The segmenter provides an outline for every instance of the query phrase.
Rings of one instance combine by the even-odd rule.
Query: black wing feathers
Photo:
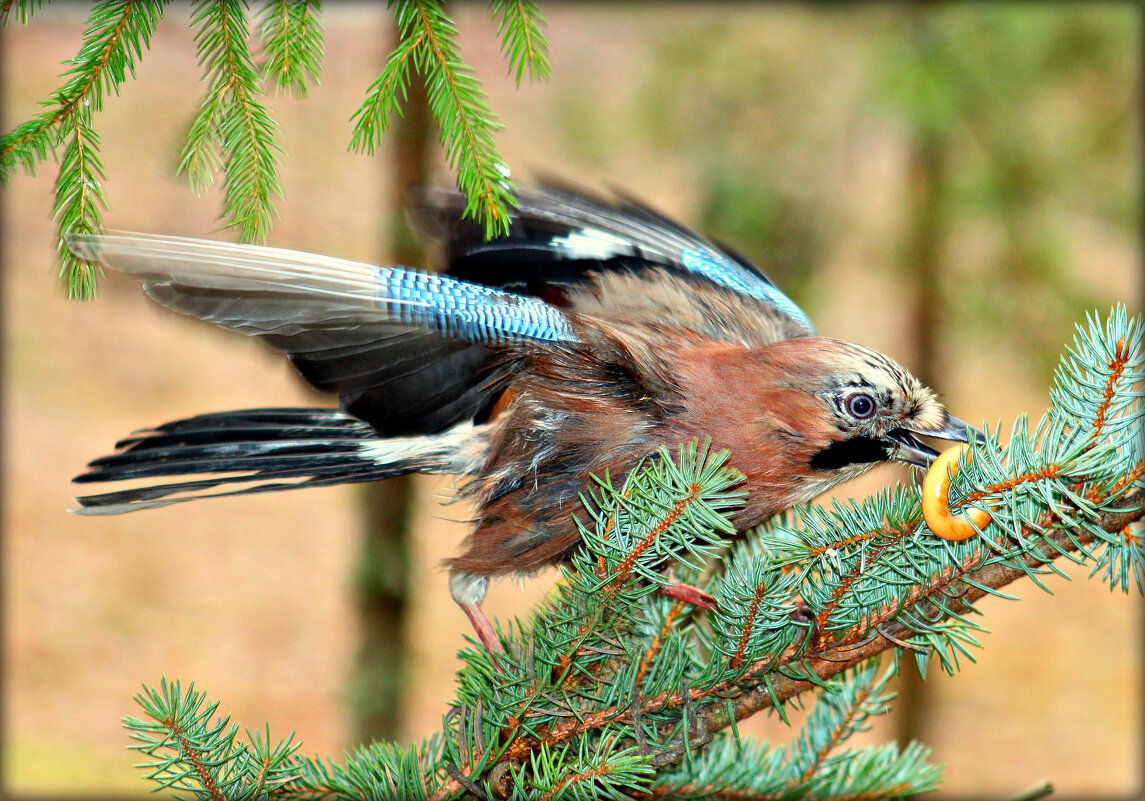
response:
[[[72,480],[86,483],[200,474],[215,474],[205,478],[78,497],[82,514],[108,514],[175,503],[203,496],[202,491],[233,484],[244,485],[227,492],[212,493],[209,497],[277,491],[302,486],[318,486],[374,480],[407,472],[419,467],[415,462],[382,464],[363,452],[363,446],[377,439],[370,425],[339,411],[326,409],[272,408],[206,414],[173,422],[135,434],[117,443],[117,452],[90,462],[88,471]]]

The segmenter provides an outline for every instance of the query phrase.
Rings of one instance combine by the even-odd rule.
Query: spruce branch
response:
[[[183,146],[178,170],[198,193],[206,189],[221,171],[224,185],[224,219],[227,226],[237,228],[243,241],[264,242],[276,215],[274,197],[280,197],[278,126],[263,101],[263,82],[301,98],[321,73],[325,53],[319,0],[269,0],[257,16],[258,63],[248,44],[251,24],[247,0],[197,0],[192,16],[205,91]],[[147,47],[165,6],[163,0],[102,0],[94,4],[83,41],[61,85],[43,105],[48,108],[0,138],[0,183],[6,184],[17,169],[29,174],[54,154],[66,165],[56,180],[61,272],[71,297],[88,298],[94,294],[99,267],[79,261],[66,246],[66,235],[99,230],[105,206],[94,117],[109,90],[117,92]],[[514,196],[508,168],[493,139],[499,126],[474,70],[461,59],[456,26],[439,3],[428,0],[398,0],[391,4],[402,38],[354,116],[350,148],[373,155],[392,115],[401,112],[412,69],[426,82],[430,104],[448,160],[467,199],[465,214],[483,222],[487,237],[507,232]],[[519,81],[526,69],[532,79],[545,79],[550,72],[542,17],[533,1],[495,2],[492,13],[501,20],[498,35]],[[42,5],[42,0],[0,0],[0,22],[7,26],[13,18],[26,23]]]
[[[977,600],[1025,577],[1040,585],[1062,557],[1091,565],[1111,588],[1143,590],[1145,546],[1136,526],[1145,518],[1142,322],[1118,307],[1103,321],[1091,319],[1062,359],[1046,416],[1032,429],[1020,419],[1004,448],[990,432],[950,482],[951,509],[987,503],[994,519],[963,543],[939,540],[924,525],[917,488],[903,487],[857,502],[797,509],[737,541],[702,587],[714,595],[718,609],[704,612],[655,591],[675,574],[693,581],[734,533],[724,516],[741,502],[740,476],[702,444],[660,453],[617,485],[605,475],[584,495],[582,542],[556,591],[527,624],[513,620],[501,634],[506,648],[496,665],[481,647],[463,650],[454,706],[435,737],[407,748],[381,742],[355,752],[342,766],[270,745],[269,734],[241,743],[203,699],[161,688],[142,697],[152,722],[127,721],[148,750],[155,779],[208,796],[224,783],[235,792],[273,785],[272,798],[607,798],[850,799],[907,797],[937,787],[941,772],[918,743],[852,748],[847,740],[888,708],[890,698],[869,660],[888,650],[936,662],[951,673],[973,654]],[[800,730],[785,745],[763,745],[739,738],[736,722],[768,709],[790,724],[784,708],[815,696],[815,706]],[[198,733],[184,742],[174,732]]]
[[[0,4],[0,24],[7,27],[13,16],[22,24],[27,24],[38,10],[42,7],[44,0],[3,0]]]
[[[277,153],[282,152],[277,140],[278,127],[260,99],[259,75],[247,43],[249,33],[245,0],[199,0],[192,15],[192,24],[199,28],[196,38],[199,56],[208,90],[193,122],[182,154],[179,170],[188,174],[193,187],[201,190],[212,183],[214,170],[221,166],[224,176],[224,213],[229,227],[238,228],[243,242],[265,242],[275,212],[272,195],[283,196],[277,173]]]
[[[401,104],[406,98],[414,56],[421,44],[421,35],[402,39],[391,53],[381,74],[370,86],[365,101],[352,117],[355,123],[351,141],[351,149],[373,155],[380,144],[382,135],[389,127],[389,122],[393,114],[400,113]]]
[[[888,650],[900,647],[914,635],[914,629],[908,623],[895,621],[888,616],[888,620],[880,623],[873,635],[820,650],[805,657],[802,664],[805,675],[780,673],[769,677],[763,684],[719,687],[719,691],[737,694],[730,709],[713,704],[702,717],[701,724],[709,733],[719,731],[760,711],[777,707],[807,691],[814,690],[822,679],[829,678],[869,660]],[[914,611],[920,617],[940,618],[945,615],[958,615],[974,611],[973,602],[1049,564],[1064,553],[1074,553],[1098,539],[1092,532],[1060,530],[1046,535],[1045,542],[1014,564],[1007,566],[998,561],[968,573],[963,577],[964,588],[958,588],[954,576],[935,582],[933,594],[938,595],[943,591],[954,591],[959,597],[952,600],[929,600],[930,592],[920,592]],[[1108,534],[1122,536],[1128,547],[1141,549],[1140,541],[1135,542],[1126,527],[1145,519],[1145,494],[1139,491],[1122,498],[1127,506],[1136,507],[1130,511],[1103,516],[1097,524]],[[682,757],[681,743],[664,751],[661,759],[670,765]],[[664,706],[680,706],[682,699],[671,696],[656,700]]]
[[[105,175],[100,157],[99,138],[90,124],[90,114],[85,110],[67,117],[67,131],[55,189],[56,198],[55,213],[60,232],[81,234],[95,232],[100,226],[101,212],[107,205],[99,182]],[[68,287],[69,296],[83,298],[94,296],[99,270],[98,266],[77,258],[62,239],[58,246],[61,263],[61,275]]]
[[[17,167],[29,175],[60,146],[64,147],[56,183],[55,203],[61,271],[70,298],[92,297],[98,268],[76,258],[66,247],[65,238],[69,233],[88,233],[101,226],[101,209],[106,207],[101,181],[103,176],[99,153],[99,140],[91,126],[92,116],[101,109],[105,95],[120,88],[128,72],[135,75],[135,62],[148,45],[162,12],[164,3],[133,0],[106,0],[93,6],[80,49],[65,75],[66,81],[44,104],[49,110],[16,127],[10,134],[0,138],[0,183],[7,185]],[[38,4],[18,3],[16,12],[24,22]],[[4,6],[5,24],[13,6]]]
[[[891,673],[876,677],[874,666],[867,666],[829,684],[817,700],[810,717],[796,741],[787,746],[774,747],[753,743],[738,743],[721,732],[691,770],[663,772],[658,778],[650,796],[674,798],[757,799],[864,799],[904,797],[932,790],[938,785],[942,769],[926,763],[928,750],[913,742],[900,751],[896,744],[849,750],[840,748],[855,731],[865,730],[870,716],[884,714],[892,696],[884,690]]]
[[[310,81],[317,82],[322,68],[324,48],[323,35],[319,14],[320,3],[316,0],[273,0],[264,7],[259,32],[264,58],[261,74],[279,90],[285,90],[300,98],[306,96]]]
[[[163,677],[158,689],[146,687],[134,697],[148,719],[129,717],[123,720],[135,742],[131,747],[149,760],[137,766],[147,771],[147,777],[163,788],[195,793],[198,797],[221,801],[264,798],[293,779],[292,755],[299,745],[290,737],[271,746],[268,731],[265,736],[247,731],[247,743],[239,741],[239,726],[230,723],[229,716],[217,716],[218,702],[208,703],[204,693],[197,692],[192,683],[184,693],[179,682],[169,682]]]
[[[546,81],[550,74],[547,42],[541,30],[545,22],[534,0],[490,0],[494,19],[502,18],[497,32],[502,38],[502,48],[510,63],[510,73],[515,73],[515,80],[519,87],[526,70],[531,81]]]
[[[493,141],[493,135],[499,127],[482,87],[472,68],[460,58],[456,26],[440,5],[432,0],[397,0],[393,5],[401,39],[390,56],[382,75],[372,85],[362,106],[354,115],[355,125],[350,147],[371,153],[375,150],[392,114],[400,108],[400,100],[404,99],[411,66],[416,66],[424,77],[430,109],[441,130],[442,141],[450,164],[457,172],[457,182],[467,199],[465,215],[484,222],[486,238],[508,233],[510,210],[514,203],[508,168]]]

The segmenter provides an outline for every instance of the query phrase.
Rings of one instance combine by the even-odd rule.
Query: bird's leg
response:
[[[488,587],[488,577],[455,570],[450,572],[449,585],[451,596],[468,618],[475,632],[485,648],[496,661],[495,654],[504,652],[504,648],[496,635],[491,623],[481,607]]]
[[[491,655],[504,652],[503,646],[496,636],[491,623],[480,605],[475,603],[461,603],[460,607],[467,617],[483,645]]]
[[[717,609],[716,601],[712,595],[694,586],[681,583],[669,583],[661,585],[658,589],[659,594],[672,599],[679,600],[710,611]]]

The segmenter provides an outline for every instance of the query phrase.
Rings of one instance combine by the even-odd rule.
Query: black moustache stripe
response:
[[[817,470],[836,470],[850,465],[883,461],[888,459],[888,445],[884,440],[863,436],[859,436],[836,442],[816,453],[810,461],[810,466]]]

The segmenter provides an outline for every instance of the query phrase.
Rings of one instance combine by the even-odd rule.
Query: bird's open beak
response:
[[[916,435],[949,440],[963,443],[968,442],[970,432],[974,432],[976,441],[981,442],[986,438],[983,432],[948,414],[944,425],[938,429],[928,429],[903,427],[892,429],[886,433],[885,438],[891,446],[888,454],[891,459],[926,468],[938,456],[938,452],[921,441]]]

